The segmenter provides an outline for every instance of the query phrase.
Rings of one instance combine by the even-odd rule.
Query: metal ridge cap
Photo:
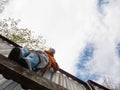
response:
[[[102,88],[106,90],[111,90],[107,88],[106,87],[99,84],[91,80],[89,80],[87,81],[92,88],[93,88],[93,85],[95,85],[99,87],[100,88]]]
[[[10,44],[11,44],[16,47],[21,47],[21,46],[12,41],[5,37],[0,34],[0,38],[6,41]]]

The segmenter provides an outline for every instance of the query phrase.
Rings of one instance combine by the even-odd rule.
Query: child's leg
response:
[[[39,59],[36,53],[31,52],[27,57],[24,57],[24,58],[27,63],[30,70],[31,70],[35,67],[36,67],[37,64],[38,66],[39,60]]]
[[[24,56],[28,55],[30,53],[28,49],[26,48],[16,47],[12,49],[8,57],[10,59],[15,61],[20,64],[20,65],[25,67],[28,68],[29,67],[27,63],[24,58]]]
[[[30,53],[30,51],[26,48],[21,48],[22,56],[23,57],[25,57],[29,55]]]
[[[22,53],[20,48],[18,47],[16,47],[12,49],[8,57],[8,58],[12,60],[17,61],[22,57]]]

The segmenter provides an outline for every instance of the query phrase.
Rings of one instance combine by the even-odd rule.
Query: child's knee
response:
[[[30,53],[30,51],[26,48],[21,48],[23,58],[24,57],[25,57],[29,55]]]

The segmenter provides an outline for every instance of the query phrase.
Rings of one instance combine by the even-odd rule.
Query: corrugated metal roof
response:
[[[89,86],[90,86],[92,85],[87,85],[87,83],[86,83],[72,75],[61,69],[55,73],[50,69],[46,71],[43,75],[43,77],[44,77],[51,81],[51,82],[55,82],[55,83],[60,85],[61,86],[66,88],[70,90],[90,90]],[[19,45],[2,36],[0,34],[0,54],[4,55],[4,56],[8,57],[8,56],[10,52],[14,47],[19,47],[17,46],[21,47]],[[21,84],[19,84],[14,81],[5,79],[1,74],[0,77],[0,90],[23,90],[20,85]],[[94,89],[92,88],[90,89],[96,90],[98,89]],[[101,90],[100,88],[97,90]],[[98,86],[99,88],[99,83]],[[90,82],[89,84],[91,84]],[[104,90],[103,88],[102,90]]]
[[[19,84],[11,80],[9,80],[5,79],[1,74],[0,76],[0,90],[23,90]],[[6,41],[4,41],[4,40],[0,38],[0,54],[4,55],[4,56],[8,57],[9,54],[12,49],[13,47],[14,49],[14,46]]]

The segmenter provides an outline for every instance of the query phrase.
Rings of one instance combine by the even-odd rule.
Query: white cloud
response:
[[[117,78],[120,82],[119,73],[120,61],[116,55],[115,54],[115,43],[120,41],[119,36],[120,30],[119,32],[120,26],[119,24],[120,22],[119,18],[120,14],[119,10],[120,8],[120,4],[119,0],[113,1],[115,0],[111,0],[110,3],[103,7],[104,13],[104,14],[99,13],[97,10],[97,0],[59,0],[61,1],[51,0],[13,0],[5,10],[1,16],[1,17],[5,18],[8,17],[12,17],[17,18],[22,20],[21,25],[22,26],[29,28],[35,32],[37,33],[41,33],[46,40],[47,40],[47,44],[55,48],[57,52],[55,56],[61,68],[75,75],[77,70],[75,66],[74,66],[77,62],[78,56],[80,52],[81,52],[87,41],[95,43],[97,50],[93,60],[87,64],[90,66],[94,63],[94,67],[90,69],[91,74],[92,73],[97,72],[101,75],[108,75],[113,76],[113,78],[119,77]]]
[[[113,2],[112,1],[107,5],[103,8],[104,12],[104,14],[100,15],[102,16],[97,17],[101,19],[95,22],[97,23],[99,27],[97,30],[97,26],[95,31],[97,31],[96,35],[93,37],[95,37],[94,40],[93,40],[96,45],[97,49],[95,53],[94,59],[88,63],[90,65],[88,65],[91,69],[90,68],[90,72],[95,73],[96,73],[102,76],[102,77],[105,76],[111,77],[118,82],[120,82],[120,77],[119,79],[120,73],[119,74],[120,70],[120,59],[116,54],[116,43],[119,42],[120,42],[120,34],[119,36],[120,30],[119,31],[120,27],[119,25],[120,21],[120,19],[119,21],[120,17],[119,18],[120,14],[120,11],[119,13],[120,6],[119,8],[120,2],[117,0]],[[93,65],[94,63],[94,67]]]

